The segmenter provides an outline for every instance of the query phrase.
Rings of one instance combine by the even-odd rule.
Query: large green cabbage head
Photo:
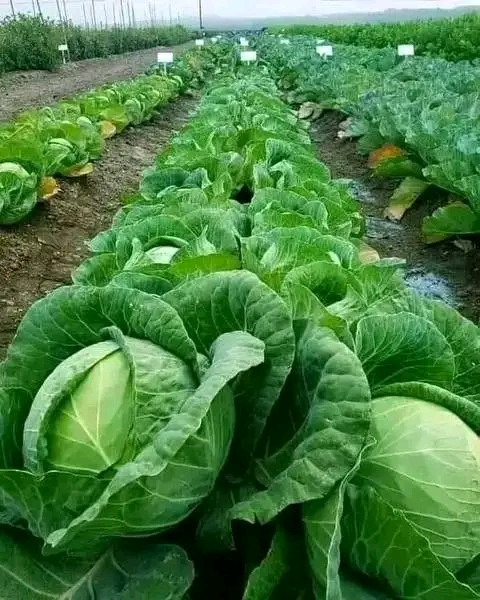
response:
[[[162,298],[139,291],[120,287],[90,288],[76,286],[60,289],[33,306],[25,317],[0,372],[0,422],[4,426],[0,434],[0,521],[28,529],[45,541],[45,552],[67,551],[79,554],[102,548],[114,537],[151,535],[174,526],[188,516],[211,491],[233,443],[235,426],[252,428],[250,403],[255,399],[266,406],[274,404],[293,359],[293,329],[288,312],[278,296],[266,288],[254,275],[243,273],[219,273],[182,285]],[[255,436],[244,431],[240,437],[241,444],[249,443]],[[235,393],[235,382],[248,370],[248,382],[238,381],[239,392]],[[234,401],[242,405],[242,414],[237,416]],[[280,354],[278,341],[286,346]]]
[[[389,396],[372,400],[372,433],[378,443],[367,451],[352,482],[348,487],[342,529],[344,553],[352,565],[367,575],[387,580],[398,597],[434,599],[447,596],[460,600],[476,597],[472,590],[458,581],[459,573],[474,561],[479,552],[480,528],[480,438],[457,415],[441,405],[411,397]]]

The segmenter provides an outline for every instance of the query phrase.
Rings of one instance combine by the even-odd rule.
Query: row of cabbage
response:
[[[121,132],[130,125],[137,125],[151,118],[156,110],[173,100],[190,86],[203,81],[215,64],[215,50],[203,49],[199,51],[191,51],[176,61],[167,76],[160,74],[143,75],[132,79],[107,85],[61,102],[57,106],[24,112],[13,122],[0,126],[0,225],[11,225],[25,218],[33,209],[39,200],[49,200],[59,192],[59,185],[53,176],[76,177],[90,174],[94,170],[93,162],[101,158],[105,145],[105,140]]]
[[[74,284],[57,290],[33,305],[24,317],[0,369],[0,584],[4,598],[190,599],[216,598],[334,600],[480,598],[480,445],[480,340],[478,328],[447,305],[419,297],[404,286],[399,260],[375,258],[362,241],[363,221],[345,183],[331,179],[328,169],[318,161],[306,129],[282,101],[266,70],[252,74],[241,69],[212,85],[193,118],[145,174],[138,193],[116,216],[111,228],[90,241],[91,255],[73,275]]]
[[[454,235],[480,234],[480,97],[478,87],[480,64],[465,62],[452,63],[445,60],[420,57],[400,58],[392,48],[371,49],[348,46],[335,46],[333,57],[326,61],[315,55],[315,39],[299,36],[289,46],[279,45],[277,38],[267,37],[260,41],[263,56],[273,68],[279,79],[279,84],[293,103],[316,102],[323,108],[343,111],[350,116],[341,135],[358,139],[360,152],[370,155],[370,165],[378,176],[407,177],[406,181],[393,196],[386,215],[397,220],[431,184],[451,193],[448,203],[423,221],[423,235],[426,242],[437,242]]]

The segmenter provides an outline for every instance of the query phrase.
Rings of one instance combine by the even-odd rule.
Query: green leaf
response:
[[[396,595],[405,600],[436,600],[443,597],[458,600],[472,600],[479,597],[472,589],[458,581],[452,572],[445,568],[432,551],[428,542],[414,527],[401,511],[395,509],[387,503],[369,486],[357,487],[349,484],[347,492],[344,517],[342,521],[343,544],[342,551],[352,567],[373,578],[387,581]]]
[[[455,371],[455,362],[452,350],[446,339],[435,326],[426,319],[406,312],[393,315],[365,317],[358,322],[356,337],[356,349],[373,391],[378,387],[393,383],[418,381],[440,386],[451,390]]]
[[[364,453],[373,443],[373,439],[365,445],[358,457],[355,465],[325,500],[316,500],[303,504],[302,511],[308,557],[315,582],[315,593],[318,600],[336,600],[342,598],[342,586],[340,572],[341,519],[343,514],[344,496],[347,485],[358,470]]]
[[[164,295],[163,299],[176,309],[200,353],[205,351],[222,332],[236,330],[247,331],[265,343],[265,360],[263,364],[237,380],[234,386],[237,415],[236,436],[232,453],[235,457],[231,466],[241,469],[249,459],[263,431],[269,415],[280,394],[293,362],[294,350],[294,335],[291,317],[287,307],[278,295],[261,282],[255,275],[246,271],[213,273],[187,282]]]
[[[51,599],[64,600],[83,597],[94,597],[98,600],[147,600],[160,598],[164,600],[183,600],[194,578],[193,566],[184,551],[177,546],[148,541],[123,543],[109,549],[103,554],[95,558],[80,559],[67,557],[55,558],[42,557],[35,542],[23,534],[15,534],[5,529],[0,531],[0,584],[4,600],[36,600]]]
[[[82,285],[103,286],[108,284],[112,278],[119,270],[117,263],[117,256],[113,253],[103,253],[94,256],[84,261],[72,274],[73,284]]]
[[[269,600],[272,596],[276,588],[280,583],[282,578],[289,568],[289,540],[286,532],[279,528],[275,532],[272,544],[266,557],[262,563],[250,574],[242,600]]]
[[[354,353],[338,340],[330,330],[319,328],[307,323],[298,323],[297,328],[297,346],[294,366],[282,396],[272,412],[262,445],[268,450],[268,454],[260,460],[257,475],[268,488],[234,507],[234,517],[252,522],[256,519],[261,523],[269,521],[289,505],[326,497],[337,483],[342,480],[354,465],[363,446],[369,426],[369,410],[370,390],[360,363]]]
[[[457,235],[474,235],[480,233],[480,215],[476,213],[467,205],[461,202],[453,202],[434,211],[433,215],[424,219],[422,226],[422,232],[423,238],[426,243],[436,243]]]

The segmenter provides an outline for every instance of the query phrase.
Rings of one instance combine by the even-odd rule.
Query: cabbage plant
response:
[[[15,163],[5,162],[0,164],[0,224],[5,225],[9,225],[17,222],[27,213],[31,211],[38,201],[37,189],[38,181],[38,176],[34,173],[30,173],[19,164]]]
[[[44,540],[46,552],[68,551],[82,553],[106,546],[111,538],[127,535],[146,535],[168,529],[186,517],[212,489],[232,443],[235,423],[234,392],[229,385],[242,372],[257,368],[239,388],[238,397],[245,398],[243,416],[237,418],[247,430],[255,429],[249,421],[252,389],[267,414],[291,362],[293,336],[289,314],[279,298],[248,273],[226,274],[204,278],[197,288],[177,288],[161,299],[133,289],[71,287],[60,290],[34,305],[22,323],[2,371],[2,422],[8,424],[2,432],[2,521],[17,524],[27,523],[31,531]],[[262,306],[273,318],[264,323],[257,311]],[[259,304],[248,304],[249,295],[257,296]],[[239,451],[251,442],[239,438]],[[28,387],[17,387],[20,380],[29,381]],[[280,354],[276,343],[285,344]],[[218,310],[223,316],[221,320],[214,316]]]

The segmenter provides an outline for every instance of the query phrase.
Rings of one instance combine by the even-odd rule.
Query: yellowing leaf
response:
[[[373,248],[367,244],[364,240],[360,240],[358,245],[359,249],[359,256],[361,263],[366,264],[374,263],[380,261],[380,256],[378,252]]]
[[[322,108],[317,104],[313,102],[304,102],[299,109],[297,115],[299,119],[307,119],[316,120],[321,116],[322,112]]]
[[[407,209],[411,207],[419,196],[431,185],[427,182],[413,177],[406,177],[392,195],[389,204],[384,212],[384,217],[394,221],[400,221]]]
[[[405,156],[406,152],[400,148],[392,144],[386,144],[380,148],[370,153],[368,161],[368,166],[371,168],[375,168],[383,161],[398,157]]]
[[[102,121],[101,124],[101,134],[104,139],[107,139],[113,137],[117,132],[117,130],[114,124],[110,121]]]
[[[39,197],[43,200],[48,200],[58,194],[60,190],[58,183],[55,178],[51,177],[43,177],[40,182],[38,193]]]
[[[94,168],[93,164],[92,163],[88,163],[81,167],[74,167],[64,173],[65,177],[74,178],[84,176],[89,174],[93,172]]]

